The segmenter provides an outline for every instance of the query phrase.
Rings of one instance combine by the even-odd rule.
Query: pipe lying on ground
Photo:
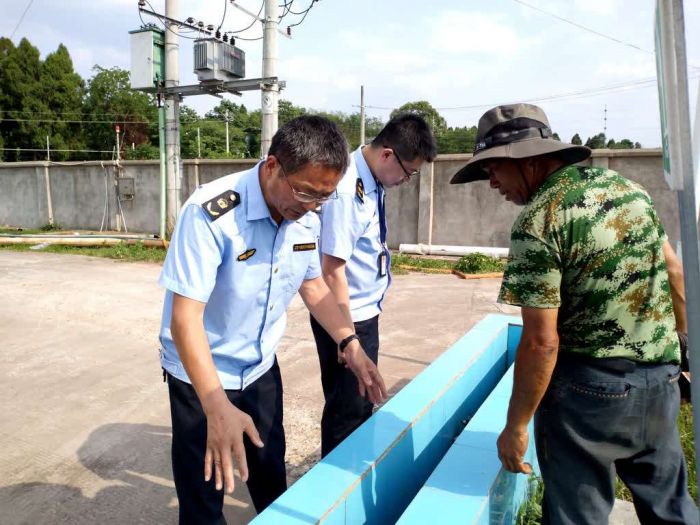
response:
[[[399,244],[399,253],[415,254],[422,255],[439,255],[462,256],[474,253],[480,253],[495,257],[507,257],[508,253],[508,248],[490,247],[466,246],[432,245],[424,244]]]
[[[167,242],[163,240],[149,239],[123,239],[112,237],[84,236],[62,237],[34,236],[30,237],[21,235],[15,236],[3,236],[0,236],[0,244],[24,244],[33,245],[42,244],[72,246],[89,247],[94,247],[114,245],[120,244],[133,245],[140,243],[147,247],[160,247],[167,248]]]

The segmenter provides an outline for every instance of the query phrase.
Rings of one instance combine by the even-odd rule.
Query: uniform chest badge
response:
[[[356,196],[360,201],[360,202],[364,203],[364,185],[362,179],[358,177],[356,183]]]
[[[316,243],[314,242],[312,243],[305,243],[297,244],[293,245],[293,250],[294,252],[315,250],[316,248]]]
[[[256,253],[256,249],[255,248],[251,248],[242,253],[237,257],[237,261],[245,261],[251,257]]]
[[[228,189],[227,191],[216,197],[202,204],[202,206],[211,220],[215,220],[219,218],[229,211],[233,209],[241,203],[240,196],[237,192]]]

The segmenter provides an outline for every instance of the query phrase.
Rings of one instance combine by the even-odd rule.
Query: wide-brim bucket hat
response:
[[[537,106],[530,104],[514,104],[498,106],[486,112],[479,120],[473,157],[451,179],[450,184],[457,184],[489,179],[489,175],[480,167],[483,162],[492,159],[522,159],[546,155],[561,159],[568,165],[583,161],[590,156],[591,151],[588,147],[569,144],[553,139],[548,120],[543,110]]]

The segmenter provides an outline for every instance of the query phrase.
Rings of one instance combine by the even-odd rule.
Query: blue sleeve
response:
[[[217,234],[212,227],[212,223],[199,205],[189,204],[182,210],[172,238],[160,277],[159,284],[177,294],[202,302],[206,303],[215,286],[218,267],[222,261],[222,244]]]
[[[312,255],[305,275],[304,280],[314,279],[322,275],[322,271],[320,261],[318,246],[318,241],[317,239],[317,248]],[[318,234],[315,236],[318,238]]]
[[[366,229],[367,225],[361,222],[360,211],[360,204],[354,194],[338,194],[338,198],[329,201],[323,205],[321,216],[321,252],[347,261],[351,256],[358,240]]]

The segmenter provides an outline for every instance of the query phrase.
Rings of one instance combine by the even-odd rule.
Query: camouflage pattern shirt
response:
[[[667,270],[662,247],[667,238],[649,196],[641,186],[608,169],[568,166],[553,174],[545,181],[519,215],[512,228],[510,250],[498,302],[534,308],[558,308],[558,329],[561,351],[581,353],[597,358],[622,357],[645,362],[680,362],[680,355]]]

